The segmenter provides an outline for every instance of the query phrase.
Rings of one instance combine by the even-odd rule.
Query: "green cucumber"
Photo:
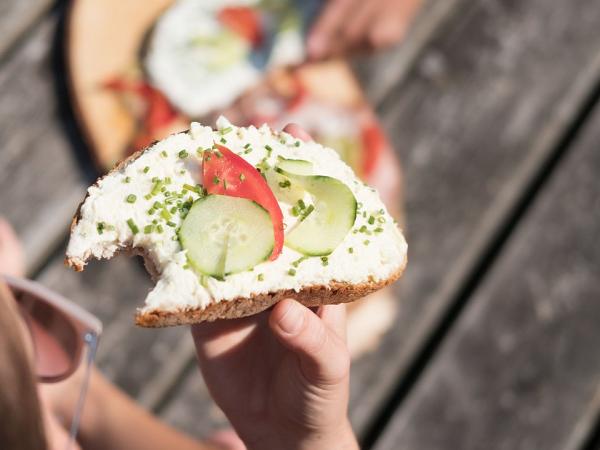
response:
[[[203,274],[221,278],[227,275],[247,270],[264,261],[271,255],[274,244],[273,226],[268,212],[255,202],[246,199],[219,195],[209,195],[194,202],[179,231],[179,240],[183,248],[187,250],[188,260],[195,270]]]
[[[351,190],[342,182],[332,177],[314,175],[306,176],[293,174],[279,168],[278,173],[287,177],[292,181],[300,184],[313,197],[314,209],[307,215],[286,235],[285,244],[292,249],[309,256],[324,256],[333,252],[346,236],[354,224],[356,218],[357,202]]]
[[[292,174],[299,175],[311,175],[313,172],[313,166],[312,162],[304,160],[290,159],[286,159],[282,157],[278,157],[278,161],[277,166],[279,169]]]

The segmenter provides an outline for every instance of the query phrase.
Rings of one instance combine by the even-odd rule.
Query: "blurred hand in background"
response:
[[[308,54],[310,59],[319,59],[384,48],[400,42],[405,35],[409,26],[420,7],[422,0],[328,0],[325,5],[320,16],[316,21],[308,37]]]

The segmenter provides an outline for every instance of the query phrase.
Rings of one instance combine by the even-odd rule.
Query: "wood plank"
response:
[[[589,0],[548,2],[537,0],[528,2],[479,2],[464,10],[446,34],[441,35],[426,53],[410,79],[384,110],[384,120],[399,147],[406,177],[406,201],[410,263],[401,285],[401,307],[394,331],[386,337],[378,353],[357,364],[354,371],[352,420],[360,431],[368,424],[375,410],[386,401],[392,387],[401,381],[452,304],[464,283],[475,269],[519,201],[523,191],[553,151],[595,85],[600,73],[599,35],[600,11]]]
[[[0,61],[13,45],[48,11],[53,3],[52,0],[3,0],[0,4],[0,29],[2,33],[2,40],[0,40]]]
[[[357,362],[353,367],[351,417],[357,432],[364,433],[377,410],[384,404],[392,389],[401,380],[448,309],[464,281],[474,269],[518,201],[523,190],[552,151],[587,97],[600,72],[598,61],[600,12],[591,0],[563,0],[550,3],[544,0],[519,1],[472,2],[446,23],[442,31],[431,43],[407,79],[382,106],[381,113],[403,162],[406,176],[408,233],[410,264],[401,285],[401,308],[393,331],[387,335],[378,351]],[[184,392],[176,393],[172,400],[188,410],[180,416],[200,414],[193,404],[183,404]]]
[[[600,362],[597,344],[600,340],[600,285],[597,278],[600,265],[600,185],[597,180],[600,169],[600,107],[587,125],[584,133],[555,172],[503,252],[498,262],[478,290],[430,368],[413,393],[405,407],[397,413],[376,449],[418,448],[423,450],[444,448],[477,449],[552,449],[580,448],[593,423],[591,411],[598,411],[598,389],[600,385]]]
[[[0,68],[0,89],[3,93],[3,100],[0,106],[0,140],[2,147],[0,154],[0,203],[2,207],[2,214],[12,222],[25,245],[28,272],[33,272],[64,237],[69,220],[83,195],[87,181],[83,180],[73,151],[63,131],[63,125],[57,111],[60,103],[55,94],[51,58],[48,47],[55,29],[55,19],[50,17],[34,30],[30,38]]]

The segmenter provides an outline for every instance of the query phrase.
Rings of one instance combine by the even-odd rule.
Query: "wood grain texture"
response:
[[[409,78],[383,111],[383,118],[400,152],[406,177],[407,236],[410,264],[401,284],[401,305],[394,329],[384,340],[378,352],[354,365],[351,417],[358,431],[362,431],[416,358],[503,225],[525,188],[557,144],[596,82],[600,69],[599,39],[600,11],[592,0],[558,1],[533,0],[528,2],[502,1],[478,2],[460,12],[430,46]]]
[[[0,213],[12,222],[25,245],[27,266],[30,271],[41,263],[64,237],[69,219],[85,189],[75,157],[67,139],[62,131],[62,124],[57,113],[58,103],[63,100],[55,97],[49,50],[49,43],[55,30],[54,19],[49,18],[33,30],[29,39],[0,68],[0,90],[2,97],[0,108],[0,140],[2,147],[0,154]]]
[[[53,2],[52,0],[3,0],[0,4],[0,31],[2,34],[2,39],[0,39],[0,61],[14,44],[49,10]]]
[[[600,108],[540,195],[511,239],[493,270],[486,278],[433,363],[414,391],[404,409],[398,412],[378,446],[378,450],[405,448],[482,450],[507,449],[579,449],[598,409],[598,389],[600,385],[600,359],[597,354],[600,337],[600,284],[597,279],[600,268],[600,185],[597,180],[600,169]]]

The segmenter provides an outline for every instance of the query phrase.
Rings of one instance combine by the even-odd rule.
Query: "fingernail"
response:
[[[279,326],[285,333],[293,335],[297,334],[300,330],[303,324],[304,320],[304,316],[303,311],[299,304],[294,301],[290,301],[286,310],[280,319],[278,323]]]

